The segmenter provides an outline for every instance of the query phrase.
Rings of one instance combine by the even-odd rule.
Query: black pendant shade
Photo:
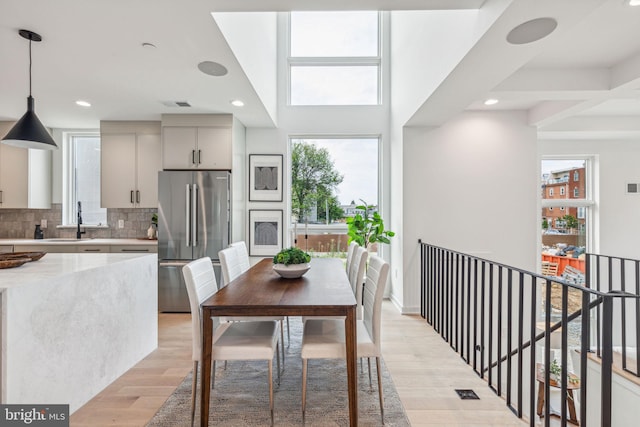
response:
[[[31,42],[34,41],[38,42],[42,40],[41,36],[33,32],[26,30],[20,30],[19,34],[23,37],[29,40],[29,95],[27,99],[27,111],[1,141],[5,144],[25,148],[52,150],[58,148],[55,142],[49,133],[36,116],[34,108],[34,99],[31,95]]]
[[[50,150],[57,149],[57,145],[49,133],[37,117],[34,110],[34,98],[29,95],[27,112],[22,117],[13,127],[1,141],[5,144],[25,148],[42,149],[46,149]]]

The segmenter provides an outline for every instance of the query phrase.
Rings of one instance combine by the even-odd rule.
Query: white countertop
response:
[[[0,290],[23,285],[69,274],[76,273],[112,264],[123,262],[142,257],[156,257],[156,254],[140,253],[94,253],[90,254],[82,253],[48,253],[39,260],[28,262],[18,267],[2,269],[0,269]]]
[[[157,245],[157,240],[145,239],[129,239],[107,238],[85,238],[81,239],[65,238],[53,238],[51,239],[0,239],[0,245]]]

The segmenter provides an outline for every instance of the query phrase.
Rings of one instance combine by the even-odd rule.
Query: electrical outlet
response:
[[[47,227],[47,220],[45,219],[41,219],[41,220],[40,224],[42,229],[46,229]]]
[[[124,229],[124,220],[120,219],[119,221],[118,219],[118,228],[122,229],[123,227]]]

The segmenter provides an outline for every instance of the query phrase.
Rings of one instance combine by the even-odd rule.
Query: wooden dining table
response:
[[[208,426],[210,405],[211,360],[213,324],[211,317],[235,316],[345,316],[346,363],[350,426],[354,427],[358,425],[356,329],[356,300],[349,282],[342,260],[333,258],[312,258],[310,270],[301,278],[293,279],[282,279],[273,269],[273,262],[270,257],[260,261],[200,305],[203,311],[203,339],[201,369],[201,403],[200,408],[201,426]]]

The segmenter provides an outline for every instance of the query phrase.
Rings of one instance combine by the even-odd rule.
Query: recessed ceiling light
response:
[[[487,99],[483,104],[488,106],[497,104],[500,101],[496,99]]]
[[[204,61],[198,64],[198,69],[202,72],[208,75],[215,76],[217,77],[226,75],[229,71],[223,65],[212,61]]]
[[[628,2],[630,6],[640,6],[640,0],[629,0],[629,2]]]
[[[554,18],[544,17],[542,18],[538,18],[522,23],[511,30],[508,34],[506,38],[509,43],[517,45],[531,43],[539,40],[551,34],[557,28],[557,22]]]
[[[239,107],[243,107],[245,105],[243,101],[236,99],[229,102],[234,106]]]
[[[83,100],[78,100],[77,99],[76,104],[83,107],[89,107],[92,105],[88,102]]]

